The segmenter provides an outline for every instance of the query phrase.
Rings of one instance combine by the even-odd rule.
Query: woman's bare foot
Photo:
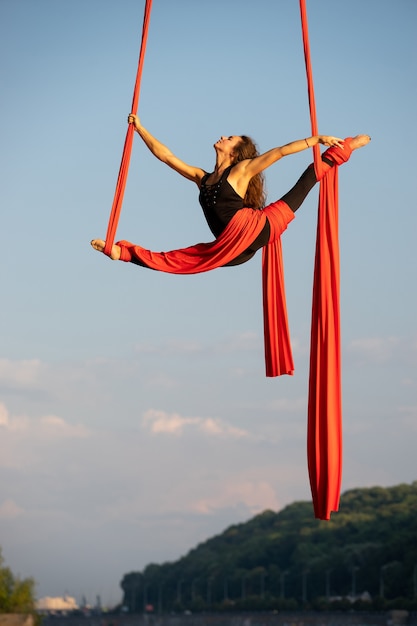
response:
[[[96,250],[100,252],[104,252],[105,245],[105,241],[104,241],[100,239],[95,239],[91,241],[91,246]],[[121,247],[115,244],[112,247],[110,257],[113,260],[120,260],[121,252]]]
[[[350,140],[349,144],[351,149],[354,150],[363,147],[369,143],[371,141],[371,137],[368,135],[357,135]]]

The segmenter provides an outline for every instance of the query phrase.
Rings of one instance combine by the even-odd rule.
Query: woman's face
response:
[[[227,155],[232,156],[234,153],[237,146],[241,140],[241,136],[221,136],[221,138],[214,144],[214,148],[219,151]]]

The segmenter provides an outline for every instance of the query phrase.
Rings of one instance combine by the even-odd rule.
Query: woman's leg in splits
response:
[[[273,203],[270,207],[284,203],[294,212],[299,208],[306,197],[317,181],[314,166],[310,165],[290,191],[285,194],[277,203]],[[349,142],[348,149],[346,157],[338,160],[336,155],[340,148],[330,148],[323,153],[321,157],[325,167],[325,171],[331,168],[337,163],[339,164],[349,159],[351,152],[366,145],[372,139],[367,135],[357,135],[356,137],[347,139],[345,143]],[[250,256],[245,255],[244,259],[237,259],[229,265],[238,264],[247,260],[254,254],[256,250],[265,245],[266,241],[261,237],[259,243],[254,244],[250,251]],[[121,256],[121,247],[114,243],[111,250],[110,257],[113,260],[120,260]],[[105,242],[100,239],[91,240],[91,244],[94,249],[100,252],[104,252]]]
[[[312,163],[304,172],[294,186],[281,198],[290,208],[294,213],[299,208],[317,181],[314,165]],[[349,139],[349,150],[352,151],[366,145],[371,140],[368,135],[360,135]],[[325,173],[329,169],[334,166],[336,162],[332,156],[335,152],[335,148],[329,148],[320,156],[324,165]]]

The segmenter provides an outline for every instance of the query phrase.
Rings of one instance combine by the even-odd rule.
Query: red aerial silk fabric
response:
[[[341,373],[339,283],[338,206],[338,167],[333,167],[320,184],[312,311],[309,384],[307,442],[308,467],[315,517],[321,519],[328,520],[332,511],[338,511],[339,505],[342,471],[342,406]],[[300,8],[309,101],[312,135],[318,135],[318,130],[309,44],[306,5],[305,0],[300,0]],[[322,175],[322,164],[319,154],[319,146],[314,146],[314,157],[316,173],[319,180]],[[343,160],[349,157],[345,152]]]
[[[109,220],[105,243],[104,253],[109,256],[113,245],[118,224],[121,211],[124,194],[128,173],[133,142],[134,128],[132,124],[128,124],[127,130],[115,192]],[[152,0],[146,0],[144,11],[143,25],[139,58],[131,108],[131,113],[136,113],[138,108],[141,80],[146,48],[150,19],[152,4]]]
[[[320,187],[314,277],[311,332],[307,444],[309,473],[315,516],[320,519],[330,519],[331,511],[338,511],[342,473],[342,408],[339,292],[340,288],[338,229],[338,167],[334,166],[323,178]],[[351,152],[347,143],[349,138],[345,142],[345,150],[333,149],[331,154],[338,164],[347,160]]]
[[[319,198],[319,211],[317,228],[316,251],[313,287],[313,296],[311,330],[307,439],[308,466],[315,516],[320,519],[330,519],[330,512],[338,510],[342,472],[342,411],[339,294],[339,252],[337,244],[338,223],[337,204],[337,167],[330,181],[327,177],[322,181]]]
[[[165,252],[154,252],[126,241],[116,242],[121,248],[120,260],[129,262],[140,261],[149,268],[160,271],[177,274],[193,274],[212,270],[224,265],[235,258],[249,246],[261,231],[267,218],[271,229],[270,242],[263,248],[262,279],[263,287],[265,360],[267,376],[276,376],[286,374],[293,374],[294,367],[291,349],[285,294],[283,263],[280,236],[295,215],[282,200],[269,205],[260,211],[247,208],[239,211],[217,239],[209,243],[202,243],[182,249]]]
[[[342,449],[341,371],[340,342],[337,167],[333,168],[324,179],[319,146],[313,147],[316,176],[323,179],[320,187],[312,313],[307,445],[309,473],[315,516],[320,519],[329,519],[332,511],[338,510],[340,494]],[[245,249],[264,218],[267,210],[249,218],[245,210],[234,218],[220,238],[211,244],[202,244],[170,253],[155,253],[122,241],[122,260],[131,260],[136,253],[150,267],[174,273],[191,273],[210,270],[225,264]],[[263,252],[263,292],[266,371],[268,376],[293,373],[293,364],[289,339],[284,287],[281,245],[278,228],[272,211],[268,217],[275,233]],[[128,172],[134,132],[133,125],[128,125],[119,174],[106,237],[105,254],[110,255],[119,219]],[[312,135],[318,134],[308,35],[307,17],[305,0],[300,0],[300,7],[309,99]],[[136,114],[139,98],[140,84],[144,60],[152,1],[146,0],[140,54],[131,110]],[[348,155],[342,153],[340,162],[347,160]]]
[[[282,246],[280,237],[274,236],[263,249],[262,256],[263,315],[264,323],[264,343],[266,376],[273,377],[284,374],[293,375],[294,368],[287,316],[284,276],[284,269],[282,253]],[[272,229],[273,219],[268,218]]]

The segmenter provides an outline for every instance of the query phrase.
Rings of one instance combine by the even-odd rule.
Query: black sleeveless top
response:
[[[212,185],[207,185],[206,181],[210,174],[208,173],[202,178],[200,189],[199,200],[209,227],[214,236],[218,237],[233,217],[235,213],[244,207],[244,199],[240,197],[227,180],[227,178],[233,165],[225,169],[220,180]],[[255,252],[268,243],[270,232],[270,227],[267,219],[265,227],[247,250],[226,265],[236,265],[244,263],[254,256]]]

